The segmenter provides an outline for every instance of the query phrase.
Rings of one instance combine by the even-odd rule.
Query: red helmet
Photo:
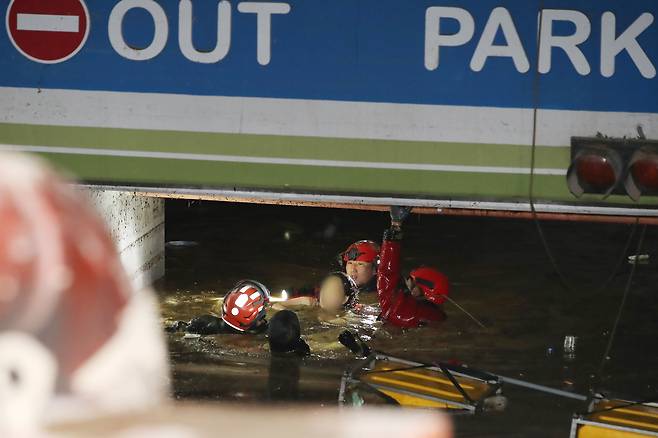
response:
[[[256,327],[260,321],[264,319],[266,315],[266,308],[269,303],[270,294],[268,289],[262,284],[253,280],[242,280],[235,285],[226,295],[223,302],[221,316],[225,323],[237,330],[243,332]]]
[[[349,261],[358,261],[370,263],[376,263],[379,257],[380,248],[378,244],[369,240],[361,240],[351,244],[342,254],[342,259],[345,265]]]
[[[450,289],[448,277],[434,268],[428,267],[421,267],[412,271],[409,275],[421,289],[427,300],[436,304],[441,304],[445,301]]]

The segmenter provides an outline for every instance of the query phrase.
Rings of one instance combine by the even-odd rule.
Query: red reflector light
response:
[[[576,167],[576,173],[581,182],[589,185],[592,189],[604,191],[612,187],[617,182],[617,176],[613,165],[608,157],[597,154],[592,153],[582,155],[577,158]]]
[[[591,138],[579,137],[571,137],[571,162],[566,174],[567,186],[570,192],[576,197],[580,197],[584,194],[599,194],[603,195],[601,199],[605,199],[609,196],[626,194],[635,201],[639,201],[642,196],[649,196],[658,197],[658,140],[647,140],[638,126],[639,138],[613,138],[600,135]]]
[[[650,158],[644,158],[633,163],[630,170],[633,178],[638,187],[643,191],[658,191],[658,158],[654,157]]]

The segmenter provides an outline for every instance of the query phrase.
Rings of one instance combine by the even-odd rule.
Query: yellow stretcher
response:
[[[382,394],[390,401],[405,407],[450,409],[471,413],[481,410],[485,399],[500,392],[501,383],[497,377],[463,367],[441,364],[431,366],[378,353],[374,353],[356,367],[346,372],[342,379],[339,397],[339,404],[346,404],[346,393],[360,385],[364,385]]]
[[[654,403],[637,403],[616,399],[611,400],[603,399],[598,399],[591,404],[588,414],[576,415],[572,421],[570,438],[624,438],[645,437],[649,436],[658,437],[658,405]]]

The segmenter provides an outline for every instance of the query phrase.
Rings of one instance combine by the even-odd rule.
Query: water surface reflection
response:
[[[377,312],[375,296],[361,298],[369,306],[365,316],[349,315],[341,325],[325,322],[314,308],[298,312],[304,337],[312,349],[312,357],[301,359],[271,358],[264,337],[254,336],[216,335],[186,340],[182,333],[168,334],[176,397],[183,398],[263,402],[300,401],[317,405],[335,405],[341,373],[355,359],[336,339],[346,325],[370,339],[370,346],[390,354],[426,362],[455,360],[488,371],[573,391],[585,392],[593,381],[631,268],[627,263],[613,273],[633,226],[572,223],[542,223],[550,246],[574,291],[566,292],[560,284],[530,221],[412,216],[405,227],[403,266],[408,269],[423,263],[440,267],[451,279],[453,297],[488,326],[483,330],[451,304],[446,303],[447,322],[404,331],[373,321]],[[167,245],[167,277],[158,283],[164,323],[209,312],[236,281],[252,277],[268,285],[275,294],[282,290],[314,284],[333,267],[334,256],[351,242],[360,239],[380,240],[388,219],[385,213],[211,203],[170,202],[167,209],[167,240],[198,243]],[[639,264],[610,358],[607,362],[601,387],[640,397],[658,392],[658,355],[655,348],[658,303],[656,263]],[[572,411],[583,408],[576,402],[512,387],[504,388],[510,404],[505,412],[456,419],[458,433],[465,436],[566,436]],[[562,346],[565,336],[578,336],[576,355],[563,355]],[[648,228],[644,247],[650,252],[658,246],[658,231]],[[600,286],[614,273],[606,291]]]

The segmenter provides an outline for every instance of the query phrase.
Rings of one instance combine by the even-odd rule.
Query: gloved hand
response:
[[[392,224],[400,225],[409,215],[413,207],[399,206],[390,206],[389,212],[390,214]]]
[[[358,357],[364,358],[370,355],[371,351],[369,347],[360,339],[354,334],[348,330],[345,330],[339,335],[338,339],[340,343],[346,347],[351,351]]]
[[[175,321],[174,323],[170,325],[165,327],[165,331],[168,332],[174,332],[181,331],[185,330],[188,326],[189,325],[187,322],[181,321]]]

